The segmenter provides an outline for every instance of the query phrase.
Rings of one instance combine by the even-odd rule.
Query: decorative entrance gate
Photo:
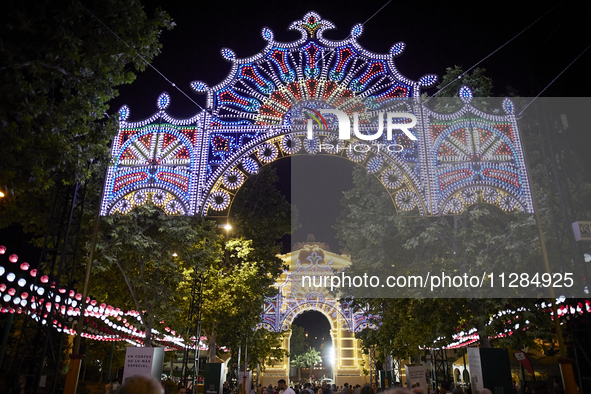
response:
[[[126,105],[120,109],[120,128],[112,148],[113,161],[108,171],[100,214],[126,213],[138,205],[149,203],[159,206],[168,214],[197,215],[226,215],[236,191],[250,175],[257,174],[260,167],[280,158],[296,154],[316,154],[339,155],[365,167],[378,178],[391,196],[397,209],[424,215],[455,214],[478,202],[493,204],[508,212],[518,211],[533,212],[531,196],[513,104],[508,98],[502,102],[503,115],[488,114],[471,105],[472,93],[467,86],[460,90],[461,108],[452,113],[440,114],[421,102],[421,89],[435,85],[436,75],[425,75],[415,82],[406,78],[395,67],[394,58],[402,54],[406,45],[401,42],[394,44],[388,54],[374,54],[361,47],[357,40],[364,30],[361,24],[353,26],[349,38],[339,41],[324,39],[323,32],[334,27],[332,23],[311,12],[289,26],[302,34],[301,39],[290,43],[275,42],[271,29],[262,28],[262,36],[269,43],[259,54],[239,60],[231,49],[222,49],[222,56],[233,64],[226,80],[213,87],[198,81],[191,83],[194,91],[207,94],[207,108],[189,119],[176,119],[166,112],[171,100],[167,93],[162,93],[157,100],[158,111],[150,118],[136,122],[129,121],[130,111]],[[384,137],[371,141],[362,152],[354,149],[361,139],[339,140],[336,121],[329,120],[308,140],[305,123],[296,121],[304,109],[313,111],[320,105],[342,111],[352,118],[358,112],[359,135],[370,136],[381,120],[380,112],[402,112],[414,115],[418,122],[410,130],[417,139],[412,140],[398,129],[388,140]],[[391,151],[379,147],[392,143],[403,148]]]
[[[350,257],[330,252],[327,246],[312,239],[306,242],[296,244],[293,252],[280,256],[290,269],[280,277],[277,283],[279,292],[276,297],[266,300],[262,317],[263,321],[258,327],[277,332],[286,332],[282,346],[289,351],[292,323],[299,314],[308,311],[318,311],[325,315],[331,325],[332,352],[335,352],[332,366],[333,374],[327,378],[334,379],[336,384],[341,385],[345,383],[358,384],[369,382],[369,378],[364,371],[369,372],[369,364],[367,356],[362,354],[360,340],[356,339],[354,334],[366,328],[375,328],[372,318],[361,311],[353,312],[346,303],[340,303],[337,296],[330,294],[330,290],[325,287],[312,287],[307,281],[302,287],[302,276],[312,277],[316,284],[325,276],[340,272],[351,264]],[[265,369],[262,385],[275,384],[279,378],[288,379],[290,362],[287,358]]]

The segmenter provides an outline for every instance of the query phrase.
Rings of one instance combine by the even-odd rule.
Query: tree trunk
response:
[[[421,364],[421,355],[418,351],[414,356],[414,360],[415,365],[420,366]]]
[[[302,382],[301,381],[301,367],[299,367],[297,368],[298,372],[298,383]]]
[[[151,347],[151,333],[153,322],[153,315],[150,311],[144,315],[145,336],[145,347]],[[146,315],[149,317],[145,317]]]
[[[491,347],[489,338],[485,331],[485,328],[483,323],[479,321],[478,320],[476,325],[480,339],[480,347],[483,348],[489,348]]]
[[[208,362],[211,363],[215,363],[216,353],[216,349],[217,327],[217,322],[213,322],[212,329],[210,335],[208,335]]]

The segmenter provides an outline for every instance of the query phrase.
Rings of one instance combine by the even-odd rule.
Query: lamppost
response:
[[[227,268],[229,265],[229,252],[226,247],[229,239],[229,234],[232,229],[229,219],[229,217],[226,217],[226,223],[218,224],[218,228],[225,230],[224,255],[224,264]],[[238,356],[236,374],[236,381],[238,385],[240,375],[240,360],[241,356],[240,351],[240,346],[238,352]],[[231,370],[230,375],[230,385],[232,390],[234,387],[234,383],[232,377],[234,370],[233,365],[230,365]]]
[[[232,226],[228,223],[224,224],[218,224],[218,228],[222,228],[228,231],[226,233],[227,235],[226,237],[228,237],[228,232],[232,229]]]
[[[225,218],[227,219],[225,224],[218,224],[218,228],[224,229],[225,231],[225,238],[224,249],[225,261],[224,261],[226,266],[229,265],[229,252],[226,247],[227,243],[229,239],[229,233],[232,228],[231,224],[229,222],[229,218]]]

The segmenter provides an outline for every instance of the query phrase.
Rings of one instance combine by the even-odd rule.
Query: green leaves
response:
[[[359,275],[368,272],[379,272],[382,278],[391,273],[406,275],[411,267],[417,272],[469,273],[479,269],[497,273],[544,272],[537,226],[533,214],[506,214],[494,207],[483,203],[473,206],[461,215],[434,218],[406,217],[395,212],[392,203],[379,182],[359,168],[354,173],[355,188],[345,193],[342,202],[344,209],[336,227],[343,247],[351,254],[352,264],[349,275]],[[481,346],[498,346],[520,348],[527,346],[536,347],[536,338],[552,338],[549,310],[540,307],[533,298],[476,298],[468,291],[454,289],[456,298],[421,299],[408,292],[408,298],[356,298],[352,306],[380,316],[377,331],[368,330],[358,335],[366,348],[376,346],[386,354],[392,353],[401,357],[417,352],[419,348],[446,345],[453,341],[452,335],[475,328],[481,337]],[[567,147],[562,132],[550,129],[546,138],[540,130],[542,119],[520,119],[521,134],[529,151],[530,182],[537,199],[552,272],[576,272],[580,270],[582,253],[572,241],[569,217],[588,217],[590,213],[585,202],[589,200],[590,181],[582,159]],[[489,95],[493,84],[478,69],[458,80],[461,70],[457,67],[449,70],[440,87],[450,84],[440,95],[454,97],[463,83],[472,88],[475,97]],[[487,101],[474,99],[473,103],[481,108],[486,107]],[[457,108],[453,101],[446,101],[449,111]],[[523,290],[518,289],[511,296],[524,297]],[[520,312],[499,314],[503,310]],[[513,335],[496,336],[507,331]],[[583,276],[579,273],[576,283]]]
[[[308,366],[313,366],[318,363],[322,362],[322,359],[319,351],[312,347],[310,347],[308,351],[302,355],[302,357],[307,367]]]
[[[292,324],[291,329],[292,333],[290,339],[290,356],[294,356],[301,355],[305,353],[305,333],[303,328]]]
[[[252,330],[259,321],[259,317],[264,299],[264,291],[270,284],[263,265],[260,261],[253,261],[254,251],[251,246],[252,241],[241,238],[229,240],[226,244],[229,261],[222,260],[210,266],[205,273],[204,282],[202,316],[202,325],[209,338],[217,331],[216,343],[221,343],[235,349],[239,343],[239,335],[252,336]]]
[[[124,8],[118,0],[103,1],[97,9],[74,0],[56,6],[51,2],[11,2],[4,7],[0,51],[0,83],[4,90],[0,98],[0,138],[4,148],[0,160],[0,189],[8,191],[0,226],[19,221],[27,226],[29,221],[39,221],[38,204],[46,211],[52,197],[50,191],[55,185],[76,183],[87,178],[89,162],[108,161],[110,139],[116,134],[116,119],[107,119],[108,101],[117,96],[116,86],[132,82],[136,75],[126,69],[133,63],[138,71],[146,68],[138,54],[149,61],[160,52],[161,45],[158,40],[162,29],[171,27],[170,17],[160,9],[152,19],[147,17],[139,1],[133,0],[126,2]],[[120,36],[120,41],[100,23],[106,24]],[[41,198],[31,198],[30,194],[36,194]]]
[[[142,321],[148,332],[155,315],[159,320],[174,321],[182,328],[187,316],[188,298],[193,280],[198,273],[205,272],[221,258],[220,237],[213,222],[197,217],[168,216],[158,208],[152,205],[146,205],[137,208],[126,215],[116,215],[104,218],[96,249],[97,260],[92,268],[100,272],[103,278],[109,278],[103,283],[96,283],[94,291],[103,292],[108,302],[132,309],[145,312]]]
[[[300,368],[304,368],[308,366],[306,355],[307,354],[301,354],[297,355],[294,355],[290,356],[290,363],[291,367]]]

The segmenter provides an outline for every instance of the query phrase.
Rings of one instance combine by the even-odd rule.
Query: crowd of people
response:
[[[347,383],[339,388],[334,384],[330,385],[325,381],[321,384],[313,383],[297,384],[288,388],[284,380],[279,380],[277,386],[273,387],[272,385],[265,387],[260,386],[256,394],[374,394],[377,392],[368,384],[364,385],[363,387],[359,385],[353,386]],[[283,390],[283,386],[287,387]]]
[[[385,390],[374,387],[368,383],[361,385],[351,385],[347,383],[339,387],[335,384],[330,385],[325,381],[320,384],[312,383],[296,384],[289,388],[284,380],[279,380],[277,386],[270,385],[267,387],[260,386],[256,394],[398,394],[407,393],[436,394],[436,391],[432,389],[428,393],[423,391],[421,387],[416,387],[410,390],[405,389],[402,385],[396,384],[391,388]],[[465,391],[460,388],[454,388],[452,391],[450,382],[443,382],[438,390],[438,394],[475,394],[471,390]],[[491,394],[491,390],[483,389],[477,394]]]
[[[341,388],[334,384],[330,385],[325,381],[320,384],[313,383],[297,384],[289,387],[284,379],[280,379],[276,386],[270,385],[266,387],[259,384],[258,390],[251,391],[251,394],[411,394],[415,393],[424,394],[492,394],[492,392],[486,388],[477,392],[470,390],[464,391],[461,387],[452,388],[451,382],[442,382],[437,391],[431,389],[428,393],[419,387],[408,390],[400,385],[384,390],[380,388],[376,388],[367,383],[362,386],[358,385],[353,386],[346,383]],[[113,391],[107,394],[166,394],[165,389],[161,383],[151,377],[139,376],[134,376],[126,380],[123,386],[115,388],[118,391]],[[530,394],[551,394],[551,391],[544,385],[538,385],[531,388]],[[183,386],[179,386],[176,394],[188,394],[187,389]],[[223,387],[223,394],[232,394],[226,382]]]

